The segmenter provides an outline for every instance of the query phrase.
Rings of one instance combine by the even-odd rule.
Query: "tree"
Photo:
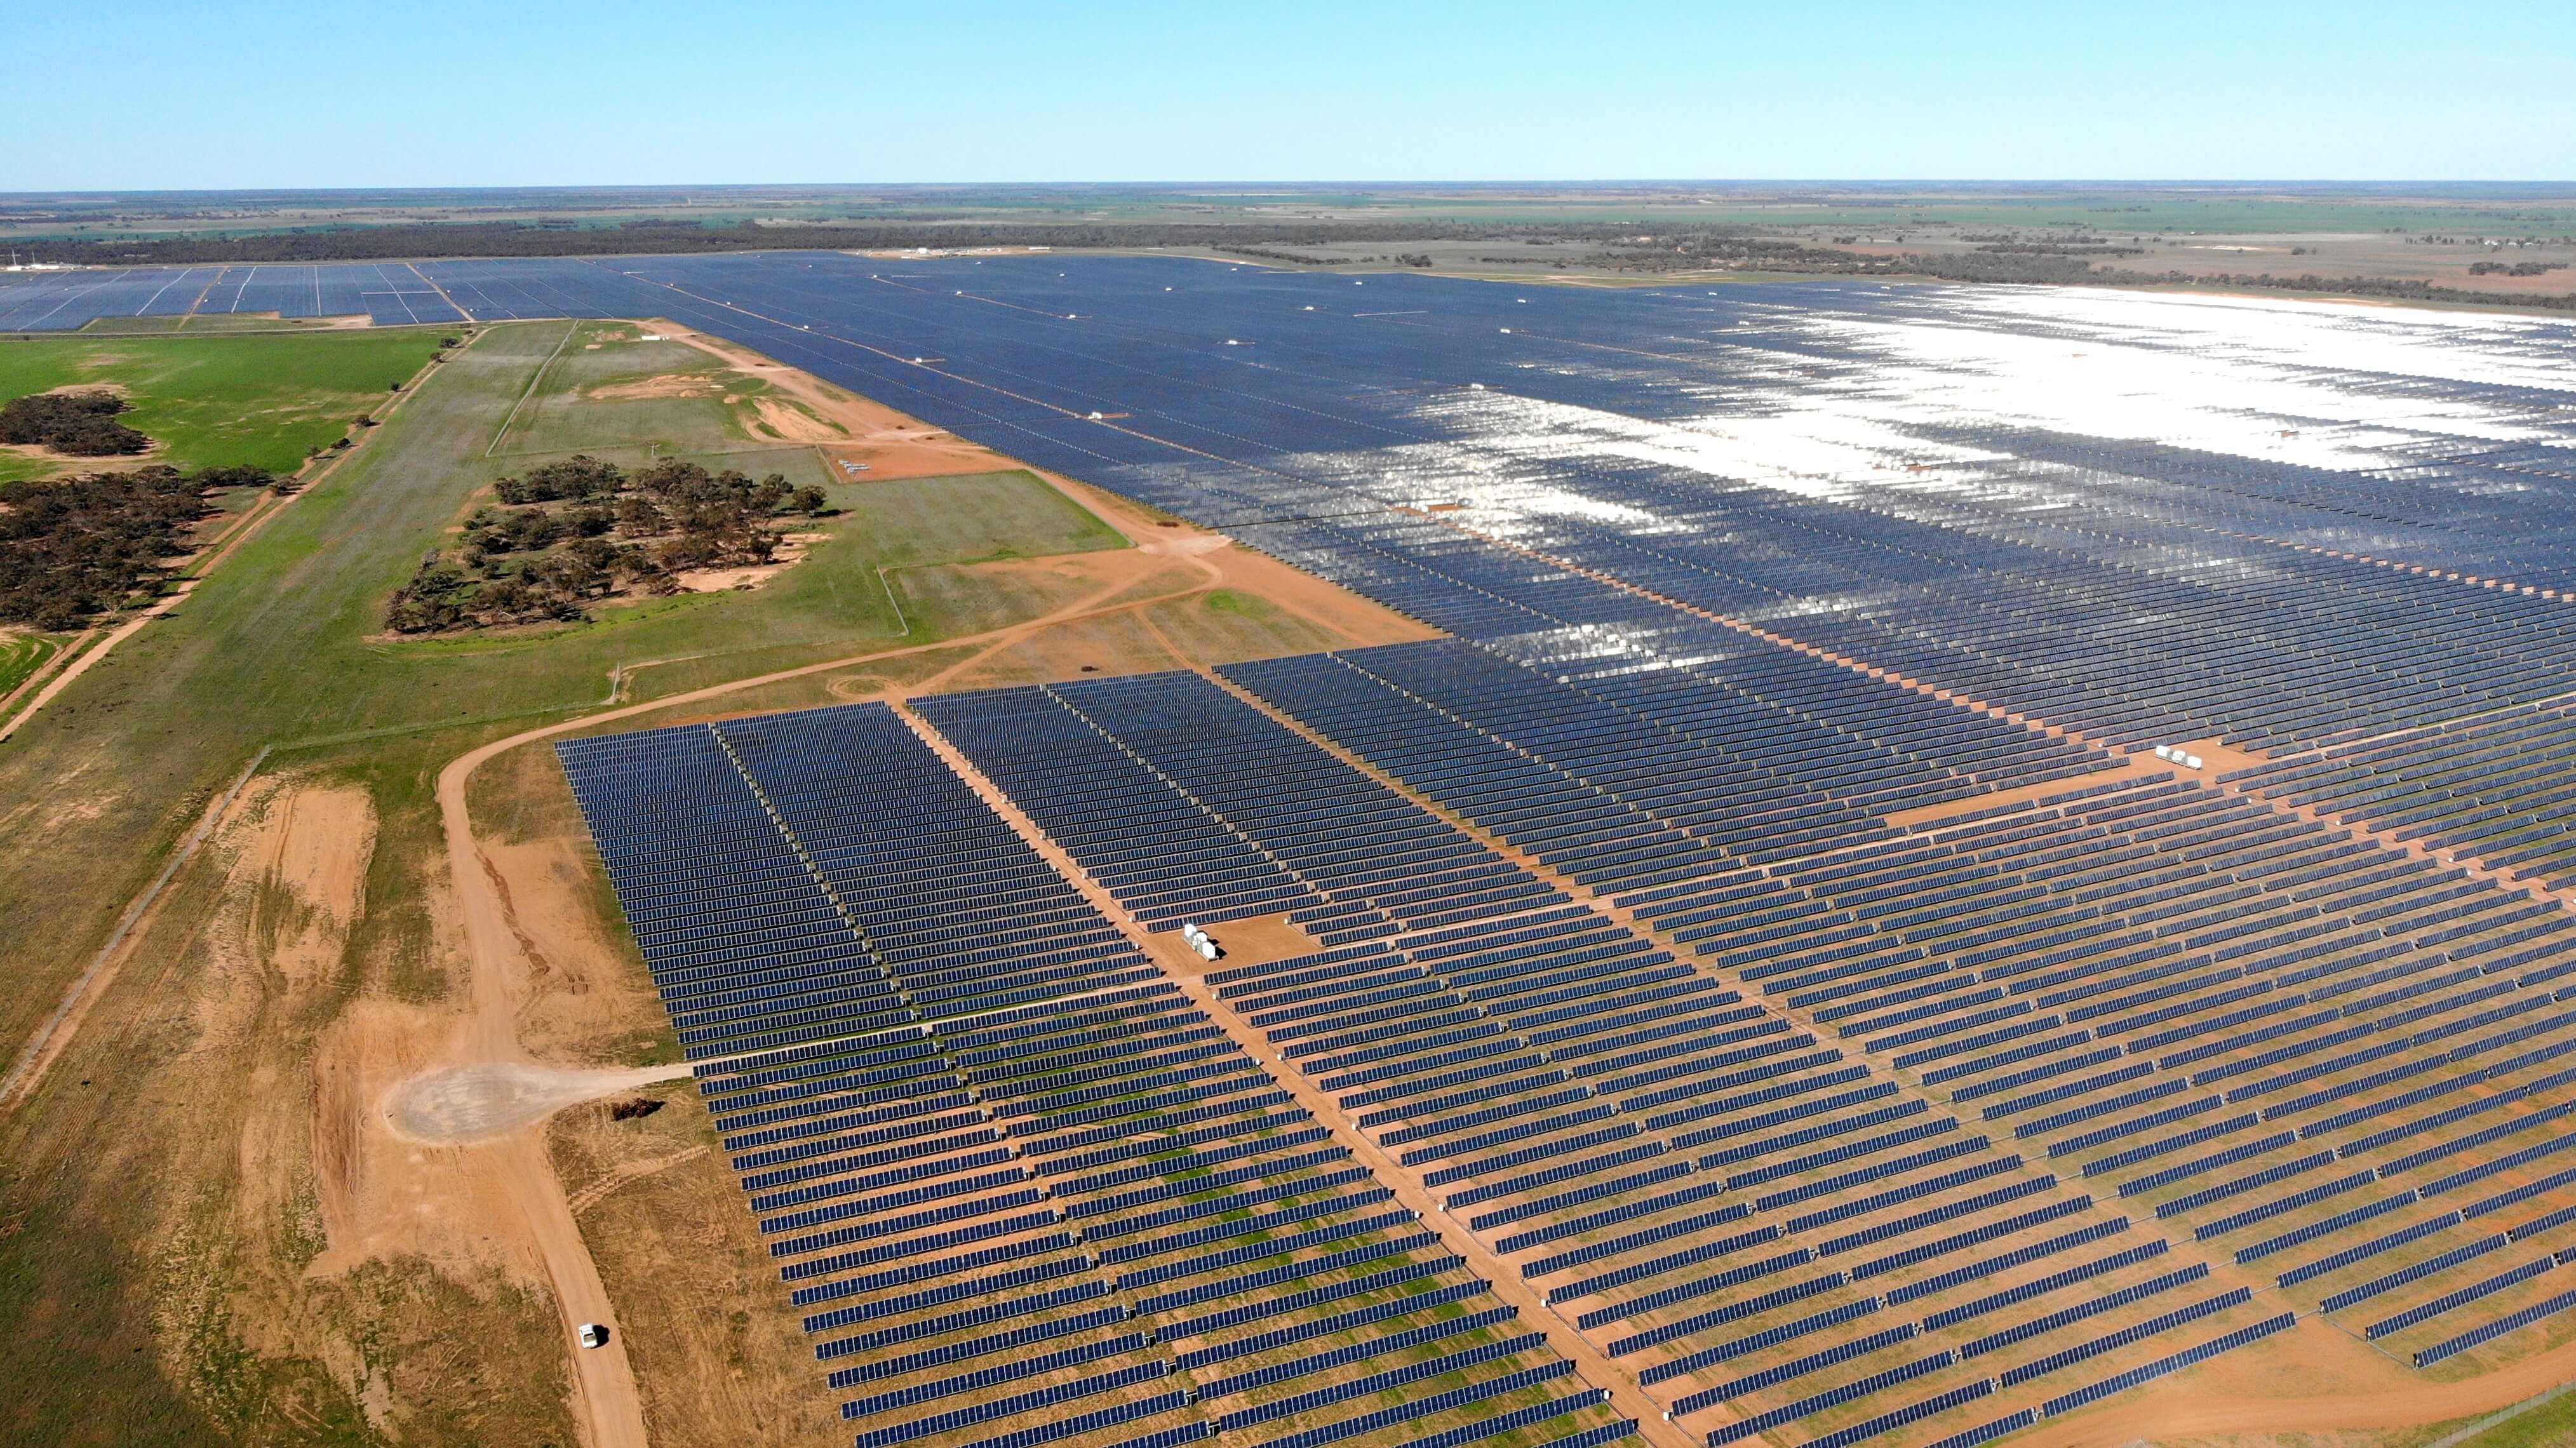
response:
[[[667,519],[664,513],[650,498],[640,494],[632,494],[621,500],[618,512],[618,525],[628,533],[639,536],[650,536],[661,532],[667,527]]]
[[[73,456],[136,455],[149,449],[153,440],[143,433],[112,420],[128,408],[123,399],[108,391],[24,395],[0,406],[0,443],[41,446]]]

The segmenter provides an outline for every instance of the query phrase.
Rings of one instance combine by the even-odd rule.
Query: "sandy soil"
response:
[[[781,438],[789,441],[823,443],[838,441],[848,436],[844,430],[821,420],[799,407],[772,397],[764,396],[752,399],[752,404],[761,424]]]
[[[1915,809],[1890,812],[1884,817],[1889,824],[1901,828],[1912,828],[1986,809],[2032,801],[2097,784],[2128,783],[2162,773],[2180,773],[2178,769],[2146,751],[2129,756],[2127,763],[2117,768],[2086,775],[2078,779],[2063,779],[1981,794]]]
[[[665,374],[631,381],[600,384],[584,390],[583,397],[597,401],[616,401],[716,397],[721,390],[717,378],[682,374]]]
[[[439,1145],[470,1143],[508,1135],[538,1124],[568,1107],[628,1093],[690,1074],[685,1067],[643,1067],[620,1070],[569,1070],[522,1062],[480,1062],[407,1079],[385,1097],[383,1111],[390,1128],[407,1140]]]
[[[814,534],[789,534],[781,540],[769,564],[723,569],[686,570],[672,575],[679,588],[689,592],[718,592],[733,589],[759,587],[803,559],[813,543],[828,535]]]
[[[1322,945],[1292,923],[1284,912],[1222,922],[1203,927],[1219,944],[1222,959],[1212,962],[1184,952],[1177,966],[1166,966],[1177,974],[1196,970],[1201,973],[1219,968],[1263,964],[1319,951]]]
[[[476,1198],[497,1195],[497,1182],[468,1173],[391,1166],[368,1134],[367,1079],[400,1072],[442,1028],[441,1011],[370,995],[350,966],[353,932],[372,907],[366,888],[379,830],[368,792],[356,787],[295,775],[266,777],[231,798],[179,906],[138,928],[116,1012],[102,1014],[64,1063],[112,1095],[55,1091],[53,1106],[105,1110],[104,1138],[154,1176],[153,1188],[101,1211],[98,1229],[149,1244],[147,1323],[137,1335],[185,1392],[207,1392],[212,1366],[233,1355],[263,1371],[322,1372],[352,1399],[376,1432],[396,1439],[421,1415],[446,1416],[434,1393],[488,1366],[476,1360],[526,1322],[512,1314],[543,1279],[514,1239],[480,1230]],[[550,1433],[561,1422],[560,1389],[547,1360],[467,1414]],[[440,1344],[423,1311],[433,1299],[482,1312],[476,1344]],[[532,1391],[538,1404],[534,1418],[517,1416]]]
[[[472,1219],[529,1245],[554,1291],[575,1385],[575,1405],[589,1448],[640,1448],[646,1441],[642,1411],[617,1318],[533,1122],[470,1145],[434,1149],[411,1158],[440,1157],[464,1179],[490,1185]],[[536,965],[546,957],[513,909],[511,884],[475,838],[464,791],[472,769],[517,739],[469,753],[440,773],[437,790],[452,872],[450,881],[468,963],[466,1013],[446,1035],[433,1058],[441,1068],[532,1065],[518,1035],[519,1012]],[[371,1122],[371,1135],[396,1136],[395,1112],[413,1093],[405,1089],[385,1092]],[[609,1325],[612,1336],[606,1347],[585,1351],[571,1348],[573,1329],[591,1321]],[[417,1126],[425,1115],[413,1109],[403,1119]]]
[[[782,365],[727,340],[659,320],[651,325],[668,337],[700,348],[741,372],[764,380],[796,405],[765,397],[753,399],[760,419],[787,440],[820,444],[834,478],[843,482],[937,476],[1026,467],[1022,463],[878,403],[844,391],[808,373]]]
[[[767,396],[753,400],[761,420],[788,440],[822,444],[835,479],[843,482],[992,471],[1021,465],[993,451],[930,426],[876,402],[846,392],[808,373],[782,365],[725,339],[659,320],[650,325],[663,335],[701,349],[739,371],[767,382],[795,406]],[[862,464],[863,472],[842,467],[843,462]]]
[[[2293,1330],[2153,1386],[2111,1408],[2050,1422],[2012,1441],[2038,1448],[2125,1448],[2129,1445],[2242,1434],[2277,1442],[2298,1442],[2304,1435],[2339,1430],[2389,1430],[2464,1418],[2506,1407],[2566,1382],[2576,1371],[2576,1342],[2525,1359],[2479,1377],[2450,1383],[2427,1382],[2317,1318],[2304,1318]]]

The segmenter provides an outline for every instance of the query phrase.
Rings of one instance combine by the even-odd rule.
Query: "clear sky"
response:
[[[20,3],[0,23],[10,80],[0,190],[657,183],[1745,178],[2248,179],[2576,179],[2576,4],[2521,5],[1956,3],[1586,3],[1388,4],[774,0],[582,4],[437,0],[128,0],[115,6]]]

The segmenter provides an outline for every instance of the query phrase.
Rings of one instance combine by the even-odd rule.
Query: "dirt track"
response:
[[[508,999],[483,1000],[483,982],[506,978],[512,943],[501,876],[474,844],[465,814],[464,784],[476,766],[510,748],[631,716],[674,711],[787,679],[936,650],[966,648],[967,654],[898,692],[929,692],[964,675],[1003,649],[1053,629],[1189,594],[1226,580],[1245,555],[1214,536],[1179,530],[1147,531],[1122,518],[1117,526],[1140,541],[1138,563],[1187,564],[1202,582],[1140,599],[1119,598],[1128,580],[1116,579],[1046,615],[987,633],[851,656],[596,714],[495,742],[452,763],[441,777],[439,798],[449,822],[450,855],[468,917],[490,917],[471,937],[478,1002],[483,1019],[508,1023]],[[2141,1437],[2161,1438],[2423,1423],[2493,1410],[2525,1399],[2576,1367],[2576,1343],[2480,1379],[2404,1392],[2377,1391],[2381,1382],[2354,1382],[2323,1398],[2278,1398],[2247,1393],[2214,1399],[2208,1394],[2153,1390],[2118,1413],[2088,1415],[2045,1428],[2031,1441],[2070,1448],[2118,1448]],[[587,1319],[573,1311],[566,1320],[613,1321],[558,1184],[545,1165],[533,1126],[493,1140],[495,1145],[529,1143],[534,1169],[507,1173],[511,1194],[540,1229],[559,1214],[560,1235],[539,1234],[564,1301],[598,1303]],[[581,1384],[590,1421],[636,1433],[633,1441],[599,1431],[594,1442],[640,1441],[641,1418],[632,1377],[623,1360],[603,1353],[581,1355]],[[477,1107],[505,1132],[546,1100],[568,1104],[627,1088],[602,1076],[525,1077],[505,1072],[507,1100]],[[1550,1335],[1584,1365],[1589,1378],[1613,1389],[1623,1410],[1661,1428],[1660,1408],[1570,1330]],[[1358,601],[1263,558],[1254,567],[1277,568],[1324,596],[1309,604],[1319,621]],[[2275,1358],[2283,1348],[2333,1348],[2349,1342],[2320,1322],[2273,1346]],[[1116,510],[1059,479],[1049,479],[1107,517]],[[1518,1275],[1500,1267],[1483,1275],[1499,1283],[1516,1283]],[[1326,1121],[1339,1121],[1327,1102],[1309,1105]],[[2142,771],[2158,766],[2143,760],[2129,767]],[[1889,679],[1901,685],[1924,688],[1913,680]]]
[[[2510,1407],[2576,1377],[2576,1341],[2476,1377],[2448,1383],[2426,1382],[2383,1354],[2365,1354],[2358,1364],[2364,1380],[2338,1381],[2330,1363],[2349,1356],[2358,1341],[2321,1317],[2307,1316],[2287,1335],[2149,1387],[2114,1411],[2087,1411],[2013,1438],[2040,1448],[2120,1448],[2167,1441],[2349,1430],[2386,1431],[2454,1420]],[[2203,771],[2177,768],[2141,750],[2119,769],[2090,777],[2104,781],[2170,770],[2295,819],[2341,828],[2408,856],[2456,866],[2503,888],[2524,888],[2576,910],[2576,891],[2550,891],[2536,882],[2494,871],[2466,854],[2440,854],[2359,821],[2217,785],[2216,776],[2264,762],[2267,757],[2203,740],[2175,742],[2204,759]],[[1691,606],[1619,579],[1444,519],[1460,532],[1876,679],[2054,735],[2097,744],[2076,730],[1766,630],[1757,624]],[[2063,791],[2062,781],[1889,817],[1892,823],[1921,824],[2014,798]],[[2293,1397],[2278,1392],[2284,1383],[2319,1389]]]
[[[2397,1392],[2355,1392],[2346,1388],[2288,1396],[2252,1395],[2257,1389],[2307,1385],[2309,1378],[2295,1358],[2334,1351],[2333,1344],[2319,1341],[2335,1330],[2317,1318],[2304,1318],[2296,1328],[2273,1340],[2280,1350],[2260,1366],[2220,1359],[2184,1380],[2192,1390],[2182,1392],[2171,1379],[2115,1409],[2049,1422],[2012,1441],[2035,1448],[2126,1448],[2130,1444],[2245,1436],[2305,1435],[2342,1430],[2386,1430],[2451,1421],[2511,1406],[2576,1378],[2576,1341],[2477,1377],[2449,1383],[2422,1382]],[[2208,1381],[2208,1377],[2236,1378],[2235,1384]],[[2246,1390],[2244,1395],[2223,1390],[2231,1385]]]
[[[1314,1087],[1301,1073],[1280,1068],[1270,1078],[1334,1133],[1336,1143],[1346,1148],[1428,1226],[1438,1231],[1444,1245],[1466,1259],[1496,1295],[1521,1309],[1524,1323],[1545,1333],[1550,1347],[1577,1363],[1589,1385],[1609,1389],[1614,1407],[1637,1422],[1640,1435],[1657,1448],[1696,1448],[1697,1437],[1669,1423],[1660,1404],[1545,1302],[1544,1295],[1482,1242],[1443,1211],[1437,1198],[1360,1128],[1334,1097]],[[906,711],[915,732],[1020,835],[1144,951],[1254,1060],[1277,1057],[1265,1035],[1225,1004],[1204,981],[1204,964],[1181,948],[1175,934],[1152,935],[1134,926],[1116,900],[950,743]]]
[[[1120,501],[1042,473],[1053,485],[1118,528],[1136,546],[1116,557],[1106,582],[1048,614],[982,633],[860,653],[578,717],[494,741],[449,762],[437,779],[437,795],[468,963],[471,1016],[436,1064],[386,1096],[383,1129],[458,1141],[441,1150],[463,1154],[457,1168],[495,1172],[513,1222],[503,1225],[525,1236],[544,1265],[562,1312],[567,1346],[577,1323],[601,1321],[613,1329],[607,1348],[572,1353],[578,1412],[591,1448],[632,1448],[647,1441],[641,1401],[615,1314],[544,1145],[543,1123],[552,1110],[681,1074],[675,1067],[616,1073],[556,1071],[532,1060],[519,1036],[519,1003],[530,975],[529,943],[514,914],[508,877],[475,836],[466,789],[476,769],[509,750],[614,721],[687,709],[785,681],[933,651],[969,651],[905,691],[933,690],[1004,650],[1052,630],[1230,586],[1256,593],[1344,640],[1374,642],[1420,630],[1323,582],[1195,529],[1157,526]],[[1140,581],[1177,565],[1195,577],[1187,586],[1132,597]]]

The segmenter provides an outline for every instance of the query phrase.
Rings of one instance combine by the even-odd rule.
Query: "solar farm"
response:
[[[796,254],[57,274],[0,280],[0,329],[62,329],[175,307],[424,320],[668,316],[1043,467],[1155,506],[1415,618],[1442,638],[1185,670],[944,693],[565,739],[558,756],[779,1276],[761,1310],[797,1318],[859,1448],[1727,1445],[1919,1448],[2393,1426],[2468,1415],[2474,1387],[2576,1352],[2576,747],[2576,324],[2218,298],[1840,284],[1574,290],[1103,257],[887,258]]]

